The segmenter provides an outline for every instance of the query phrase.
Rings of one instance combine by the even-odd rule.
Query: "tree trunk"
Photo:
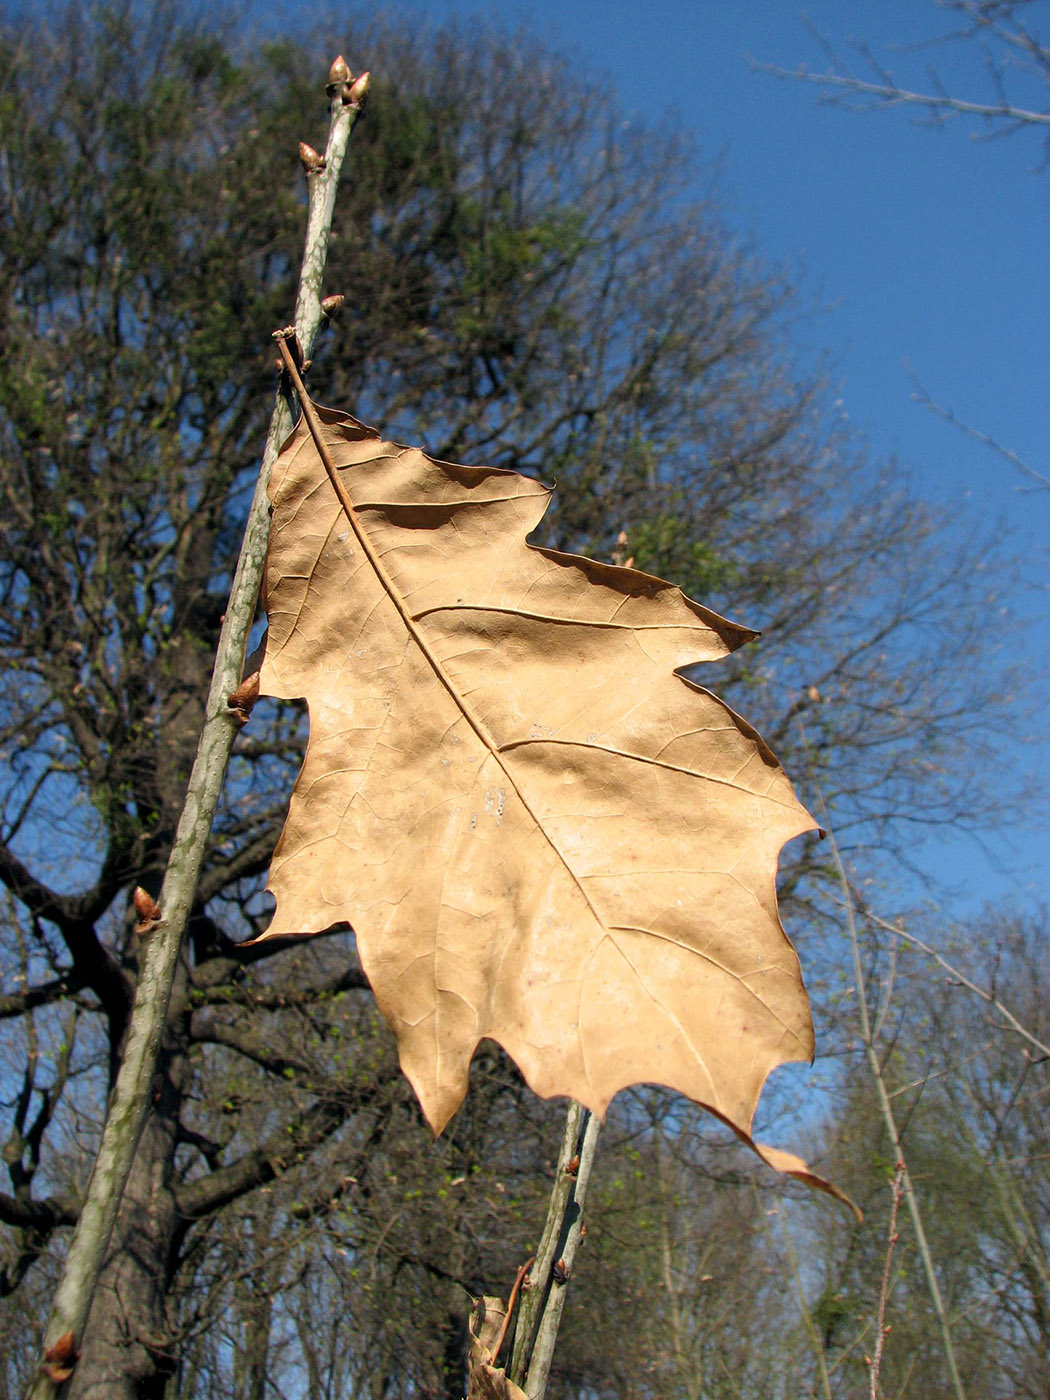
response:
[[[165,1305],[180,1232],[174,1191],[173,1168],[180,1104],[187,1066],[185,1047],[173,1037],[171,1016],[155,1079],[151,1108],[141,1136],[81,1344],[81,1355],[68,1389],[68,1400],[162,1400],[175,1363],[173,1340],[169,1335]]]

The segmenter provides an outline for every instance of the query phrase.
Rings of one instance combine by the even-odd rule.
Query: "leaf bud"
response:
[[[227,705],[234,721],[241,728],[247,723],[260,691],[260,674],[257,670],[249,674],[227,698]]]
[[[53,1346],[47,1348],[44,1353],[43,1375],[56,1384],[61,1384],[71,1377],[79,1356],[74,1332],[70,1330],[60,1336]]]
[[[327,317],[331,317],[335,315],[342,306],[345,300],[344,294],[334,294],[323,298],[320,304],[322,313]]]
[[[340,54],[333,61],[329,70],[328,85],[332,87],[351,81],[352,75],[344,57]]]
[[[133,893],[133,905],[141,919],[156,918],[160,913],[159,907],[150,894],[141,886],[136,886]]]
[[[326,165],[325,158],[305,142],[299,142],[299,157],[305,172],[308,177],[324,170]]]
[[[135,911],[139,917],[139,921],[135,928],[136,934],[143,936],[158,927],[162,921],[160,907],[148,892],[142,886],[136,886],[133,892],[132,900]]]
[[[353,82],[344,92],[344,101],[349,104],[360,105],[365,101],[370,87],[370,72],[366,71],[357,77]]]

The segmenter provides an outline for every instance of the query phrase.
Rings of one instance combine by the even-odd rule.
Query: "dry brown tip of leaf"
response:
[[[368,94],[370,86],[370,72],[366,71],[357,77],[345,92],[343,100],[349,104],[362,105]]]
[[[580,1163],[580,1156],[577,1154],[567,1163],[564,1169],[565,1174],[574,1177],[578,1174]]]
[[[335,315],[343,305],[345,301],[345,294],[334,294],[322,299],[320,304],[323,314],[327,317],[331,317]]]
[[[326,165],[325,158],[318,153],[315,149],[305,142],[299,142],[299,157],[305,172],[308,177],[324,170]]]
[[[330,87],[351,81],[351,72],[342,54],[335,58],[330,67],[328,81]]]
[[[58,1384],[70,1378],[79,1357],[74,1331],[70,1330],[60,1336],[56,1342],[44,1351],[44,1363],[42,1369],[47,1378]]]

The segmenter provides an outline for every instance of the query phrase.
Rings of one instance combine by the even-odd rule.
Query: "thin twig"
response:
[[[498,1335],[493,1345],[489,1359],[489,1364],[495,1365],[504,1341],[519,1293],[524,1282],[528,1276],[529,1270],[535,1261],[535,1256],[530,1256],[526,1262],[519,1267],[507,1304],[506,1312]]]
[[[897,1224],[898,1210],[904,1187],[905,1164],[902,1158],[896,1164],[892,1190],[892,1199],[888,1232],[888,1239],[877,1312],[876,1337],[870,1368],[870,1400],[879,1400],[878,1388],[885,1342],[889,1329],[885,1321],[891,1283],[893,1253],[898,1240]]]
[[[526,1393],[528,1400],[543,1400],[576,1252],[583,1236],[583,1206],[600,1128],[599,1118],[574,1100],[569,1105],[546,1221],[528,1286],[523,1289],[509,1375]]]
[[[970,980],[961,971],[934,948],[915,935],[862,907],[859,912],[870,923],[909,943],[933,959],[961,985],[996,1009],[1008,1024],[1003,1029],[1009,1028],[1025,1039],[1044,1056],[1050,1057],[1050,1046],[1027,1029],[994,994]],[[847,900],[838,901],[845,909]]]
[[[825,1400],[833,1400],[825,1348],[807,1300],[796,1253],[794,1249],[789,1222],[782,1206],[780,1210],[780,1223],[785,1250],[794,1281],[800,1309],[806,1329],[812,1343]]]
[[[966,436],[991,450],[1033,481],[1039,489],[1050,489],[1050,476],[1029,465],[1012,449],[1006,447],[994,437],[961,419],[950,409],[942,405],[932,397],[912,370],[911,373],[913,384],[912,400],[934,413]]]
[[[756,70],[778,78],[805,82],[843,91],[849,96],[870,100],[885,106],[913,106],[926,110],[936,119],[944,119],[953,115],[975,116],[984,120],[1005,123],[1012,126],[1035,125],[1050,125],[1050,114],[1004,102],[982,103],[942,94],[918,92],[900,87],[891,82],[869,82],[850,73],[838,73],[830,70],[823,73],[812,72],[803,66],[792,69],[777,65],[751,62]]]
[[[150,1087],[184,936],[236,728],[225,697],[239,685],[265,561],[270,524],[266,485],[279,446],[291,429],[291,409],[279,390],[220,637],[202,732],[160,897],[161,921],[145,939],[135,999],[122,1059],[85,1200],[53,1300],[44,1340],[45,1351],[71,1335],[75,1346],[81,1338],[150,1101]],[[346,94],[330,85],[330,124],[324,169],[308,175],[309,201],[308,223],[296,311],[296,331],[305,356],[309,357],[322,317],[319,294],[338,179],[351,130],[361,103],[347,101]],[[59,1386],[42,1368],[29,1390],[29,1400],[52,1400]]]

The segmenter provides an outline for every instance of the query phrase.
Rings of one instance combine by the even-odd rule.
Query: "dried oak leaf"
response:
[[[502,1299],[492,1296],[474,1298],[470,1321],[471,1342],[468,1361],[468,1388],[466,1400],[527,1400],[525,1392],[507,1377],[504,1370],[492,1363],[493,1351],[503,1334],[508,1305]]]
[[[525,544],[547,507],[550,489],[516,472],[449,464],[386,441],[350,416],[309,403],[271,473],[272,529],[266,581],[269,631],[261,673],[262,693],[308,701],[311,739],[269,875],[277,908],[266,938],[318,932],[348,920],[379,1005],[398,1038],[401,1062],[436,1133],[464,1098],[471,1055],[484,1036],[505,1046],[537,1094],[572,1096],[601,1114],[619,1088],[647,1080],[671,1086],[718,1114],[747,1142],[761,1085],[776,1065],[812,1057],[812,1025],[797,958],[779,922],[774,882],[780,847],[814,825],[767,746],[747,722],[676,669],[719,659],[756,635],[690,600],[676,587],[644,573]],[[809,1177],[801,1159],[759,1148],[773,1167]]]

